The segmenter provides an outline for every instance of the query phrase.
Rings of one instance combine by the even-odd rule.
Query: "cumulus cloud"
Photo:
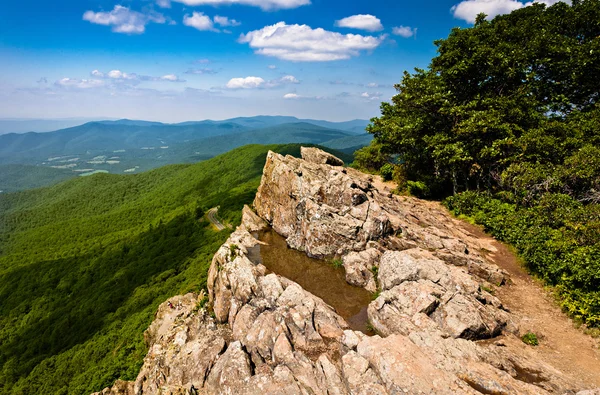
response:
[[[186,14],[183,19],[183,24],[194,28],[201,31],[209,31],[218,32],[219,30],[215,28],[212,19],[206,15],[202,12],[193,12],[192,17]]]
[[[395,35],[400,36],[405,38],[409,38],[413,36],[416,36],[417,30],[417,28],[413,28],[406,26],[399,26],[397,27],[393,27],[392,33]]]
[[[101,87],[105,85],[104,81],[95,79],[81,79],[67,78],[63,78],[55,82],[55,86],[59,87],[68,88],[88,89]]]
[[[176,75],[172,74],[168,74],[161,77],[160,78],[160,79],[165,81],[176,82],[180,80]]]
[[[264,10],[291,9],[311,4],[311,0],[172,0],[190,6],[210,5],[214,6],[238,4],[258,7]]]
[[[331,98],[323,96],[309,96],[301,95],[294,93],[288,93],[283,96],[283,99],[290,100],[322,100],[331,99]]]
[[[107,79],[108,78],[119,80],[134,80],[138,79],[138,75],[134,74],[125,73],[119,70],[110,70],[106,75]],[[100,77],[102,73],[97,70],[92,71],[92,76],[96,72],[95,76]]]
[[[159,7],[164,8],[171,8],[171,1],[169,0],[156,0],[156,3]]]
[[[232,89],[249,89],[258,88],[264,85],[267,82],[262,78],[253,76],[249,76],[244,78],[234,78],[230,79],[226,86],[227,88]]]
[[[450,8],[455,18],[464,20],[470,23],[474,23],[478,14],[483,13],[487,14],[487,19],[491,19],[499,15],[506,14],[518,9],[529,6],[535,3],[541,3],[550,6],[561,1],[561,0],[538,0],[524,3],[516,0],[466,0]],[[570,5],[571,0],[562,0]]]
[[[193,12],[192,17],[186,14],[183,20],[183,24],[197,29],[198,30],[203,31],[222,32],[218,29],[214,26],[216,24],[222,27],[238,26],[242,24],[234,19],[230,19],[227,17],[217,15],[212,19],[208,16],[201,12]],[[224,33],[232,33],[227,30],[223,30]]]
[[[256,53],[263,55],[291,61],[330,61],[348,59],[354,56],[359,56],[360,51],[375,49],[382,43],[385,37],[364,36],[356,34],[342,34],[325,30],[321,28],[314,29],[306,25],[288,25],[284,22],[280,22],[274,25],[267,26],[241,35],[238,41],[242,43],[248,43],[250,47],[255,49]]]
[[[291,75],[287,75],[278,80],[282,83],[287,83],[298,84],[300,81],[295,77]]]
[[[372,93],[366,92],[364,92],[360,94],[360,97],[366,99],[370,101],[377,100],[381,100],[382,93],[378,92]]]
[[[83,19],[92,23],[107,26],[111,26],[113,32],[131,34],[139,34],[144,33],[146,25],[153,23],[164,24],[166,20],[162,14],[155,12],[144,13],[130,10],[127,6],[116,5],[112,11],[108,12],[100,12],[86,11],[83,15]]]
[[[102,79],[109,80],[116,83],[126,83],[135,84],[141,81],[156,81],[179,82],[184,82],[186,81],[179,78],[179,77],[173,74],[169,74],[159,77],[149,76],[143,75],[139,75],[135,73],[127,73],[120,70],[112,70],[105,73],[101,71],[97,70],[93,70],[90,75],[98,79]]]
[[[335,26],[342,27],[358,29],[374,32],[383,30],[383,26],[378,18],[372,15],[366,14],[360,14],[344,18],[335,22]]]
[[[262,78],[258,77],[251,76],[243,78],[233,78],[227,83],[226,87],[230,89],[245,89],[268,88],[274,88],[289,84],[299,84],[300,82],[295,76],[291,75],[287,75],[278,79],[267,81]]]
[[[227,27],[231,26],[233,27],[241,25],[241,22],[237,21],[234,19],[230,19],[227,17],[216,15],[213,19],[214,23],[215,23],[223,27]]]

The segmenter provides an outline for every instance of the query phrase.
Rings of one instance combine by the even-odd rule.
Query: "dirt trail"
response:
[[[510,274],[513,283],[497,288],[495,294],[509,310],[520,318],[520,325],[522,334],[530,331],[537,334],[541,344],[536,347],[524,346],[530,354],[579,381],[587,388],[595,388],[600,387],[600,341],[589,336],[574,327],[573,323],[559,308],[550,294],[520,266],[518,259],[509,247],[495,240],[484,232],[481,228],[462,221],[457,220],[457,224],[473,235],[479,237],[484,245],[488,244],[486,256]]]

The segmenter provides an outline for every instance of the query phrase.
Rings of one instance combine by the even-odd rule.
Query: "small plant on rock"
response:
[[[539,342],[537,337],[535,333],[529,332],[526,333],[526,334],[521,337],[521,339],[524,343],[532,346],[536,346],[539,345]]]
[[[233,260],[237,257],[238,254],[237,251],[239,247],[235,244],[231,244],[230,247],[230,259]]]
[[[343,266],[343,262],[342,259],[336,258],[332,260],[331,263],[332,264],[334,268],[341,268]]]

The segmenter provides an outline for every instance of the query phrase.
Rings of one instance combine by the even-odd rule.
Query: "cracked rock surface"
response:
[[[256,213],[245,206],[241,225],[214,255],[208,277],[208,296],[212,314],[198,307],[199,295],[177,296],[161,305],[145,337],[150,348],[136,382],[119,382],[97,394],[422,394],[576,394],[581,384],[545,363],[530,359],[518,337],[519,323],[497,298],[485,291],[485,284],[503,284],[509,276],[483,257],[477,238],[457,227],[446,212],[415,199],[397,197],[375,187],[368,176],[342,166],[328,155],[316,149],[302,150],[304,160],[269,152],[254,206]],[[342,257],[347,282],[379,294],[368,306],[369,321],[378,334],[373,336],[349,329],[347,322],[323,300],[251,259],[251,249],[260,243],[251,234],[269,225],[286,238],[289,246],[315,257]]]

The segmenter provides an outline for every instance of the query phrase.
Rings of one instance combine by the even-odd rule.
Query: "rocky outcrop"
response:
[[[574,393],[579,384],[548,365],[530,358],[518,336],[518,323],[497,298],[485,291],[488,283],[503,284],[509,277],[482,256],[477,239],[458,227],[444,211],[415,199],[392,196],[363,174],[341,167],[320,150],[303,150],[304,160],[269,153],[255,204],[256,213],[245,206],[241,225],[214,255],[208,276],[208,311],[200,302],[204,296],[190,294],[176,297],[160,306],[155,320],[146,333],[149,350],[136,383],[117,382],[114,387],[105,389],[101,394],[417,394],[518,394]],[[268,224],[287,238],[288,244],[313,256],[341,256],[348,283],[379,293],[366,309],[376,336],[350,330],[345,320],[320,298],[304,290],[300,285],[271,272],[254,258],[253,250],[261,243],[252,235]]]
[[[482,248],[477,239],[458,227],[448,213],[435,206],[411,198],[394,196],[389,192],[375,187],[372,177],[352,169],[326,165],[269,152],[254,205],[258,215],[269,222],[277,232],[287,238],[290,247],[304,251],[309,255],[317,257],[343,256],[352,251],[360,252],[372,246],[385,249],[398,250],[420,247],[431,252],[440,259],[452,265],[466,268],[469,273],[491,283],[500,284],[506,281],[506,274],[485,260],[479,252]]]

